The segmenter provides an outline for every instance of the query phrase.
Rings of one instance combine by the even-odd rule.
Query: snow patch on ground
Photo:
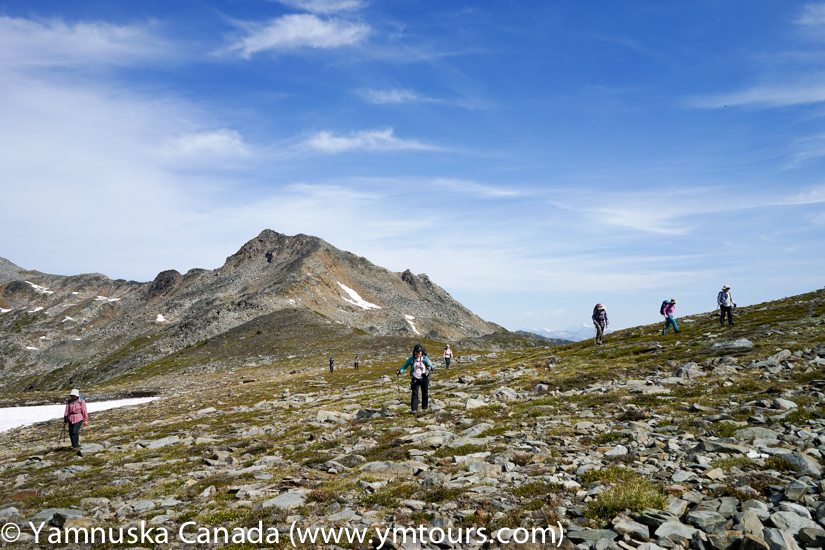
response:
[[[27,406],[18,407],[0,408],[0,432],[7,431],[16,427],[29,425],[39,422],[56,419],[61,419],[65,410],[65,404],[57,405]],[[157,397],[146,397],[87,403],[87,412],[91,413],[119,407],[141,404],[157,399]],[[60,426],[58,425],[54,437],[58,437]]]
[[[342,298],[347,302],[362,308],[366,310],[373,309],[382,309],[381,306],[374,304],[368,302],[364,300],[353,290],[339,282],[338,283],[349,296],[352,299]]]
[[[44,308],[39,306],[34,309],[27,312],[30,313],[32,313],[40,311],[44,309]]]
[[[38,348],[30,346],[26,346],[26,349],[29,350],[33,350],[37,351],[38,349]]]
[[[121,299],[119,298],[110,298],[103,296],[97,296],[95,300],[96,301],[102,301],[113,302],[118,301]]]
[[[164,316],[164,315],[159,313],[158,315],[157,313],[157,317],[155,322],[161,323],[163,322],[167,322],[167,320]]]
[[[34,291],[41,294],[45,294],[49,295],[54,293],[53,291],[49,291],[46,287],[41,286],[28,281],[24,281],[32,287]]]
[[[5,313],[12,311],[12,309],[4,309],[0,308],[0,314]]]
[[[67,315],[61,322],[68,322],[75,321],[75,319]]]
[[[297,302],[293,299],[288,299],[288,302],[292,304],[294,304]]]
[[[405,318],[411,321],[415,319],[415,317],[411,315],[406,315],[405,313]]]
[[[79,292],[75,291],[70,294],[74,295],[79,295]]]

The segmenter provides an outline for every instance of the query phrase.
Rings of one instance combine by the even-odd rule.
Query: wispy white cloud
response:
[[[469,194],[485,198],[496,198],[519,197],[524,196],[527,192],[511,187],[497,186],[479,183],[474,181],[445,178],[435,178],[430,181],[435,187],[446,189],[464,194]]]
[[[229,50],[235,52],[248,59],[256,53],[268,51],[287,51],[302,48],[328,49],[353,45],[365,40],[371,30],[369,24],[353,22],[338,18],[322,19],[312,14],[289,14],[273,20],[266,24],[246,23],[240,25],[245,29],[247,34],[229,46]]]
[[[665,189],[654,192],[643,191],[605,192],[596,197],[570,191],[558,193],[564,199],[550,198],[548,203],[558,208],[578,214],[597,226],[622,228],[649,234],[675,237],[691,234],[703,225],[699,217],[724,213],[732,215],[750,210],[787,206],[791,207],[825,203],[825,185],[816,185],[803,190],[753,190],[747,195],[743,195],[734,188],[696,186],[688,189]]]
[[[242,137],[237,131],[226,129],[221,129],[216,131],[187,133],[170,139],[167,143],[166,154],[172,156],[197,157],[224,157],[247,156],[251,154],[248,148],[244,143]]]
[[[58,19],[43,21],[0,16],[0,66],[13,67],[29,66],[62,67],[82,65],[86,67],[100,64],[115,65],[126,65],[141,60],[171,56],[173,50],[163,38],[154,33],[152,25],[118,25],[102,22],[83,22],[68,24]]]
[[[819,45],[810,43],[823,40],[825,28],[825,3],[807,4],[794,22],[800,27],[799,34],[803,37],[796,50],[786,51],[777,51],[757,58],[759,62],[754,68],[758,75],[754,80],[756,84],[745,89],[717,94],[709,94],[687,98],[685,103],[688,107],[710,109],[733,107],[773,108],[815,104],[825,102],[825,59]]]
[[[393,128],[388,128],[381,130],[364,130],[350,133],[346,135],[336,135],[328,131],[321,131],[309,137],[298,146],[299,150],[311,151],[329,154],[336,154],[357,151],[392,151],[407,150],[430,151],[440,150],[439,147],[423,143],[416,140],[396,138]]]
[[[795,22],[800,25],[811,27],[825,27],[825,4],[820,3],[818,4],[810,4],[805,6],[803,12]]]
[[[421,95],[413,91],[405,89],[393,89],[385,90],[368,89],[364,90],[359,90],[359,94],[368,102],[376,104],[396,104],[426,102],[441,102],[441,101]]]
[[[357,11],[362,9],[366,6],[366,2],[362,0],[276,0],[281,3],[288,6],[304,10],[311,13],[329,14],[347,11]]]
[[[689,107],[712,109],[726,107],[742,106],[765,107],[781,107],[821,103],[825,100],[825,78],[821,81],[793,81],[782,84],[757,86],[743,91],[707,96],[701,96],[687,99],[687,103]]]

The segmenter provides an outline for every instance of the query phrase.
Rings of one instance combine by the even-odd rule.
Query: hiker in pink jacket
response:
[[[81,397],[78,389],[73,389],[70,394],[69,402],[67,402],[64,414],[64,422],[68,423],[72,449],[79,452],[80,447],[79,442],[79,433],[82,425],[87,427],[89,419],[85,400]]]
[[[665,326],[663,330],[663,334],[667,334],[668,328],[672,325],[675,333],[679,333],[680,331],[674,318],[673,315],[677,301],[676,299],[671,299],[669,303],[663,306],[662,310],[662,314],[666,317]]]

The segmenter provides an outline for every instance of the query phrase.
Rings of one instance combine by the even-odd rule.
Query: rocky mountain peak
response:
[[[274,263],[278,264],[287,263],[312,254],[324,245],[329,246],[326,242],[319,238],[302,234],[291,236],[279,233],[269,229],[265,229],[255,238],[246,243],[234,254],[226,259],[223,269],[236,269],[248,263]]]
[[[4,376],[16,367],[19,376],[6,376],[7,380],[36,377],[70,366],[78,372],[91,365],[104,377],[117,375],[225,334],[251,322],[268,327],[298,320],[306,325],[304,332],[310,336],[318,323],[333,324],[347,331],[379,337],[392,336],[449,340],[482,337],[506,330],[473,314],[423,274],[391,272],[349,252],[343,251],[316,237],[300,234],[292,237],[267,229],[245,244],[216,270],[192,269],[184,275],[175,270],[163,270],[149,283],[109,279],[101,275],[56,276],[27,272],[27,279],[0,283],[0,305],[6,311],[0,319],[0,347],[11,351],[0,359]]]

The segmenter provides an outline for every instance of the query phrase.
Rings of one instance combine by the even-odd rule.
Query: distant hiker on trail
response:
[[[729,286],[724,285],[718,294],[717,299],[717,303],[720,310],[721,321],[721,325],[724,326],[726,314],[728,318],[729,326],[734,325],[732,310],[737,305],[733,302]]]
[[[402,368],[396,371],[397,376],[404,372],[410,366],[411,386],[411,413],[416,414],[418,410],[419,397],[418,396],[418,388],[421,387],[421,405],[422,411],[428,411],[428,398],[429,376],[433,367],[428,357],[426,357],[424,349],[420,344],[416,344],[413,350],[413,355],[407,360]]]
[[[70,393],[69,401],[67,402],[64,414],[64,423],[68,424],[72,450],[80,452],[79,433],[82,426],[87,426],[89,419],[85,400],[81,397],[78,389],[73,389]]]
[[[329,367],[330,373],[333,373],[334,369],[334,360],[335,359],[331,358],[329,360]]]
[[[453,357],[453,354],[451,349],[449,345],[447,345],[444,350],[443,357],[445,362],[446,368],[450,369],[450,364]]]
[[[602,337],[605,329],[609,324],[608,317],[604,305],[599,303],[595,306],[592,314],[592,318],[596,331],[595,341],[596,345],[602,345],[603,343]]]
[[[359,366],[359,356],[356,354],[354,361],[354,369],[357,370]]]
[[[678,300],[672,299],[670,301],[664,300],[660,308],[660,313],[666,317],[665,325],[662,334],[667,334],[668,328],[672,325],[675,333],[681,332],[678,328],[678,326],[673,316],[673,311],[674,313],[677,301]]]

